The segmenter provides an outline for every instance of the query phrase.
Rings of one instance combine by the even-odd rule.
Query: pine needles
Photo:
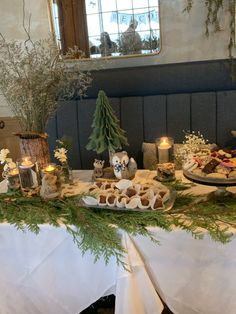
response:
[[[229,242],[232,235],[232,230],[236,230],[236,200],[231,196],[227,196],[206,201],[199,201],[198,197],[180,192],[177,197],[174,207],[168,212],[158,211],[134,212],[124,210],[116,211],[112,211],[108,209],[91,209],[80,206],[80,196],[69,198],[46,201],[38,197],[32,197],[28,198],[24,197],[19,193],[14,193],[0,194],[0,222],[7,222],[13,225],[18,229],[23,231],[28,230],[37,234],[40,232],[40,224],[46,223],[52,226],[57,227],[64,224],[68,233],[72,236],[74,242],[78,246],[82,253],[90,251],[94,256],[96,262],[102,256],[107,264],[111,257],[115,257],[118,264],[122,264],[125,267],[122,257],[125,252],[121,244],[121,240],[117,228],[121,229],[132,235],[141,235],[149,237],[152,241],[159,243],[158,239],[155,237],[148,227],[158,227],[169,232],[175,228],[179,228],[188,232],[196,239],[202,239],[207,231],[213,240],[223,243]],[[179,190],[182,185],[178,183]],[[182,190],[187,186],[183,185]]]

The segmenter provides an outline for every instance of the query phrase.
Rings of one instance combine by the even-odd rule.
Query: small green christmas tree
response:
[[[122,145],[128,145],[127,137],[124,130],[119,127],[119,121],[116,116],[104,91],[100,90],[98,96],[96,103],[96,107],[93,120],[92,126],[93,130],[89,138],[89,143],[87,144],[86,149],[96,151],[99,155],[106,150],[113,152],[122,148]]]

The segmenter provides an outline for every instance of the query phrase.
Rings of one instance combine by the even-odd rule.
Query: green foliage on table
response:
[[[202,239],[207,230],[212,239],[224,243],[229,242],[232,235],[228,228],[236,230],[236,201],[234,197],[228,196],[206,200],[203,198],[187,194],[182,191],[178,193],[174,207],[169,212],[157,211],[136,212],[125,210],[114,211],[100,208],[96,209],[85,208],[80,205],[81,196],[46,201],[38,197],[24,197],[19,193],[12,193],[0,194],[0,222],[8,222],[21,230],[29,230],[37,234],[40,230],[39,224],[46,223],[55,227],[64,224],[68,233],[72,236],[74,241],[84,254],[87,250],[94,254],[95,260],[103,257],[107,263],[112,256],[115,256],[117,263],[125,266],[122,258],[124,251],[117,228],[125,231],[132,235],[140,235],[147,236],[152,240],[158,243],[158,240],[147,227],[149,226],[158,227],[169,232],[175,228],[179,228],[191,233],[194,238],[198,239]],[[180,189],[181,183],[177,183],[179,191],[188,187],[185,185]]]
[[[116,116],[104,91],[100,90],[98,96],[96,103],[96,107],[93,120],[92,126],[93,130],[89,138],[89,142],[86,147],[88,150],[92,150],[97,152],[98,155],[105,151],[113,152],[122,148],[122,145],[128,145],[127,137],[124,130],[119,127],[119,121]]]

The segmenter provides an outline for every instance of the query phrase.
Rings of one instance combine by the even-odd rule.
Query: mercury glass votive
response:
[[[32,195],[33,194],[37,194],[39,190],[40,182],[40,178],[37,164],[36,159],[29,156],[25,156],[18,160],[17,163],[18,168],[19,172],[20,183],[23,193]]]
[[[7,170],[9,171],[4,171],[2,175],[5,180],[6,178],[7,182],[8,191],[18,190],[20,187],[19,171],[17,167],[15,168]]]
[[[45,199],[51,199],[55,198],[59,196],[60,184],[59,175],[59,171],[56,165],[54,164],[49,164],[41,170],[42,178],[42,184],[40,190],[40,196]]]
[[[173,138],[169,137],[159,137],[161,138],[157,138],[155,144],[156,142],[156,151],[158,164],[173,162],[174,162],[174,142]]]

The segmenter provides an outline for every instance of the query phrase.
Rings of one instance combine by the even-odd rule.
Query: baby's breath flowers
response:
[[[182,162],[186,160],[190,154],[196,154],[206,149],[206,145],[208,144],[208,140],[204,138],[204,137],[198,130],[197,132],[193,131],[192,132],[188,131],[189,132],[185,132],[185,138],[183,142],[183,144],[180,148],[179,147],[175,153],[175,158],[180,162]]]
[[[15,40],[11,41],[6,39],[0,31],[0,92],[6,100],[12,113],[18,118],[23,132],[34,133],[44,133],[47,123],[52,115],[56,112],[59,104],[58,99],[67,99],[73,97],[80,97],[85,95],[87,90],[91,85],[92,81],[91,72],[82,69],[84,63],[79,61],[69,66],[61,55],[52,35],[47,38],[35,41],[31,39],[30,34],[26,30],[26,40],[22,42]],[[74,51],[71,48],[70,54]]]

